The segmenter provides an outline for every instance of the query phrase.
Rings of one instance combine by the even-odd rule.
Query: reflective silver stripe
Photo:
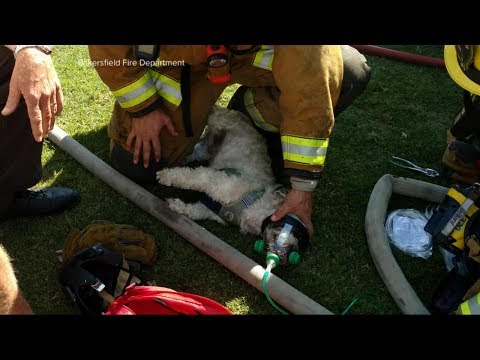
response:
[[[258,50],[253,60],[252,65],[260,68],[272,71],[272,66],[274,55],[274,45],[262,45],[260,50]]]
[[[324,166],[329,139],[299,137],[288,135],[281,135],[281,141],[284,160],[314,166]]]
[[[480,313],[480,302],[479,304],[480,298],[480,293],[479,293],[467,301],[469,306],[470,314],[479,315]]]
[[[321,147],[319,148],[302,146],[289,143],[282,142],[282,147],[285,152],[297,154],[297,155],[308,156],[316,157],[317,156],[326,156],[327,150],[327,148],[323,148]]]
[[[144,84],[137,88],[129,92],[119,96],[116,96],[117,101],[122,105],[123,104],[131,101],[135,99],[139,98],[144,94],[148,92],[154,85],[153,79],[149,78]]]
[[[182,98],[180,83],[177,81],[165,75],[152,70],[149,71],[153,79],[153,83],[156,88],[159,95],[171,103],[177,106],[180,105]]]
[[[156,94],[157,91],[155,87],[150,75],[147,70],[142,76],[133,82],[119,89],[113,90],[112,89],[112,93],[116,98],[118,102],[122,108],[130,108],[135,107]]]

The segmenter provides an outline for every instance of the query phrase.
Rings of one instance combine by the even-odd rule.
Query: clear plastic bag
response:
[[[420,257],[427,260],[432,254],[432,240],[431,235],[424,230],[426,224],[429,219],[421,212],[414,209],[400,209],[391,212],[386,219],[385,226],[386,233],[392,245],[408,255],[415,257]]]

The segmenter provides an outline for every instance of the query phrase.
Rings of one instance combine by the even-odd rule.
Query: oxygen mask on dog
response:
[[[264,219],[261,228],[261,232],[263,239],[255,241],[254,250],[258,253],[266,253],[266,266],[262,281],[262,285],[265,296],[272,306],[278,310],[282,314],[287,315],[288,313],[275,304],[268,294],[267,285],[268,279],[272,269],[280,264],[284,265],[289,264],[299,264],[300,260],[300,252],[305,250],[308,246],[309,242],[309,237],[307,229],[304,223],[293,213],[289,213],[284,217],[276,222],[271,221],[270,216]]]
[[[266,259],[267,265],[271,262],[272,268],[280,264],[282,265],[291,264],[297,265],[300,261],[300,252],[304,251],[308,246],[309,242],[309,237],[307,229],[304,223],[293,213],[289,213],[284,217],[274,223],[268,216],[262,223],[261,232],[263,239],[255,241],[254,250],[258,253],[267,253]]]

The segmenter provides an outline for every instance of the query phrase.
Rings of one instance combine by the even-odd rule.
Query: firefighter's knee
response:
[[[371,76],[371,69],[367,63],[365,56],[352,47],[346,45],[342,46],[341,45],[344,68],[344,73],[341,92],[335,108],[335,115],[339,114],[349,106],[350,106],[357,97],[363,93],[366,88]]]
[[[156,184],[156,172],[167,166],[166,161],[162,159],[160,162],[156,162],[155,159],[151,159],[148,168],[144,168],[142,159],[136,164],[133,163],[133,153],[126,150],[120,145],[113,142],[113,146],[111,146],[111,161],[112,167],[136,183],[142,185],[149,185]]]

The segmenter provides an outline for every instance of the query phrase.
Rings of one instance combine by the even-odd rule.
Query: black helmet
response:
[[[105,311],[108,306],[98,294],[102,289],[114,297],[120,277],[118,276],[122,270],[130,273],[126,282],[126,284],[122,284],[121,293],[131,283],[133,276],[138,274],[140,270],[140,264],[132,261],[127,261],[128,267],[125,267],[123,254],[116,252],[112,252],[99,244],[97,244],[81,251],[67,260],[65,264],[61,267],[59,275],[59,280],[64,290],[73,302],[79,309],[82,314],[89,315],[98,315]],[[140,281],[137,283],[141,284],[144,282]]]

